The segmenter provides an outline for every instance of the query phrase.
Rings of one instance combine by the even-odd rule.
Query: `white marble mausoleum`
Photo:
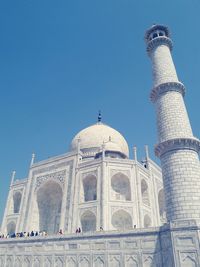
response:
[[[7,203],[2,228],[2,233],[11,233],[24,231],[29,232],[33,230],[41,231],[45,230],[49,234],[57,234],[60,228],[67,234],[71,234],[75,233],[77,228],[81,228],[83,232],[97,232],[101,229],[107,231],[120,230],[130,230],[134,228],[139,228],[157,226],[162,225],[165,219],[165,215],[163,185],[160,167],[157,166],[148,156],[147,151],[145,159],[142,163],[137,160],[136,150],[134,159],[129,159],[129,150],[127,142],[119,132],[99,121],[95,124],[82,130],[75,136],[71,143],[71,147],[68,153],[39,162],[32,162],[27,179],[12,180]]]
[[[34,154],[31,161],[29,172],[25,179],[16,179],[13,172],[1,229],[2,233],[11,235],[17,232],[46,231],[48,236],[39,236],[15,238],[0,238],[0,266],[62,267],[66,266],[73,267],[103,267],[200,267],[200,181],[199,156],[200,142],[193,134],[184,101],[185,88],[178,78],[171,54],[172,46],[169,29],[162,25],[153,25],[145,34],[147,51],[152,63],[153,75],[153,87],[150,97],[156,111],[158,143],[155,147],[155,152],[161,162],[161,168],[149,157],[148,148],[146,145],[143,161],[138,161],[136,147],[133,148],[133,158],[129,158],[129,147],[123,135],[103,122],[100,114],[96,123],[80,131],[71,142],[69,151],[65,154],[37,162]],[[61,228],[63,232],[62,236],[57,233]],[[76,233],[77,228],[81,228],[81,233]]]

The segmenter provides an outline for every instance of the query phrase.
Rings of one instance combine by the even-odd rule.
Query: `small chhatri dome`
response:
[[[154,24],[146,31],[145,36],[145,40],[147,43],[155,38],[160,37],[165,37],[169,38],[170,36],[170,32],[167,26],[166,26],[159,24]]]
[[[119,132],[107,125],[102,123],[103,122],[99,122],[86,128],[79,132],[73,139],[71,143],[71,149],[72,151],[77,150],[79,145],[81,151],[82,151],[84,157],[94,157],[98,152],[102,150],[103,143],[104,144],[105,144],[109,142],[110,147],[112,142],[112,147],[115,147],[114,151],[118,152],[122,154],[126,157],[129,157],[129,150],[128,145],[125,139]],[[106,148],[109,145],[107,144]]]

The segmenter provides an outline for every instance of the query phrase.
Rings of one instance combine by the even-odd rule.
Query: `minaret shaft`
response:
[[[169,32],[167,27],[160,25],[153,25],[146,33],[147,50],[152,61],[154,87],[151,93],[151,101],[155,103],[157,122],[158,139],[159,143],[155,149],[156,155],[160,158],[161,162],[163,176],[166,205],[167,217],[168,221],[172,221],[190,219],[200,220],[200,173],[198,153],[200,147],[199,140],[194,137],[192,131],[183,98],[185,91],[184,85],[179,82],[171,55],[172,42],[169,36]]]
[[[172,90],[172,91],[167,92],[157,99],[156,104],[156,119],[157,123],[158,141],[161,142],[171,139],[176,138],[185,137],[189,138],[188,137],[192,138],[193,136],[192,130],[190,124],[187,112],[182,95],[178,92],[173,90],[173,85],[170,85],[170,90]]]
[[[166,45],[161,45],[157,47],[156,47],[152,53],[151,56],[152,63],[153,69],[153,77],[154,87],[158,86],[158,85],[163,83],[170,82],[175,81],[173,82],[178,82],[178,78],[176,72],[176,71],[171,55],[169,47]]]

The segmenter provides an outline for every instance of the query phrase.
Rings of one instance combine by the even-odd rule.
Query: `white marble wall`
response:
[[[157,226],[162,224],[163,222],[160,218],[159,210],[158,195],[163,186],[162,178],[160,168],[150,159],[143,165],[137,161],[125,159],[113,159],[109,158],[77,162],[77,154],[71,155],[67,155],[50,159],[32,165],[29,174],[29,178],[23,183],[18,182],[17,188],[15,183],[11,186],[7,203],[8,208],[13,201],[13,194],[16,188],[24,191],[21,203],[20,212],[16,214],[9,208],[6,209],[4,219],[2,226],[2,232],[6,233],[8,223],[13,221],[16,225],[16,232],[36,230],[46,230],[61,229],[68,233],[74,233],[78,227],[82,228],[82,224],[86,224],[89,231],[90,219],[91,219],[91,226],[97,230],[101,227],[105,230],[115,230],[117,225],[121,225],[122,228],[137,228],[147,226]],[[47,226],[46,229],[39,229],[45,227],[45,223],[53,220],[49,214],[49,219],[44,216],[52,210],[57,219],[58,225]],[[59,213],[55,205],[60,203],[50,201],[52,193],[58,200],[57,192],[59,191],[59,199],[62,201]],[[93,199],[85,199],[85,193],[91,190]],[[92,179],[94,188],[88,188],[85,183],[88,179],[91,187],[90,179]],[[144,193],[141,188],[144,182],[146,186]],[[125,187],[122,187],[120,183]]]
[[[196,267],[200,266],[199,233],[200,227],[191,220],[190,222],[186,221],[181,224],[166,225],[160,228],[138,229],[133,231],[125,232],[105,232],[70,235],[51,236],[8,239],[0,239],[0,266],[19,267],[86,267],[176,267]]]

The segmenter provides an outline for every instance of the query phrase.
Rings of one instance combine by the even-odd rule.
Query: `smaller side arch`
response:
[[[12,221],[8,223],[7,226],[7,234],[11,235],[15,233],[16,229],[16,223],[13,221]]]
[[[83,178],[83,186],[84,196],[84,200],[85,202],[90,201],[98,200],[97,199],[97,180],[96,176],[92,175],[88,175],[87,177]]]
[[[152,223],[150,216],[147,214],[144,216],[144,227],[146,228],[151,227]]]
[[[164,222],[166,219],[166,210],[165,201],[164,190],[162,189],[161,188],[158,194],[158,197],[159,211],[161,222]]]
[[[132,218],[130,214],[126,211],[122,209],[115,211],[114,214],[112,216],[112,224],[115,229],[120,230],[124,230],[131,229],[133,228],[132,223]]]
[[[15,213],[19,213],[21,204],[22,193],[19,191],[17,191],[13,193],[13,212]]]
[[[120,172],[119,172],[112,176],[111,181],[111,187],[114,193],[115,193],[114,198],[117,200],[121,200],[130,201],[131,199],[131,189],[129,177]]]
[[[141,192],[143,205],[144,204],[148,206],[150,206],[149,193],[148,186],[147,182],[143,179],[142,178],[141,185]]]
[[[90,211],[86,211],[82,214],[81,218],[81,222],[82,230],[84,232],[92,231],[96,231],[96,217],[94,213]]]

